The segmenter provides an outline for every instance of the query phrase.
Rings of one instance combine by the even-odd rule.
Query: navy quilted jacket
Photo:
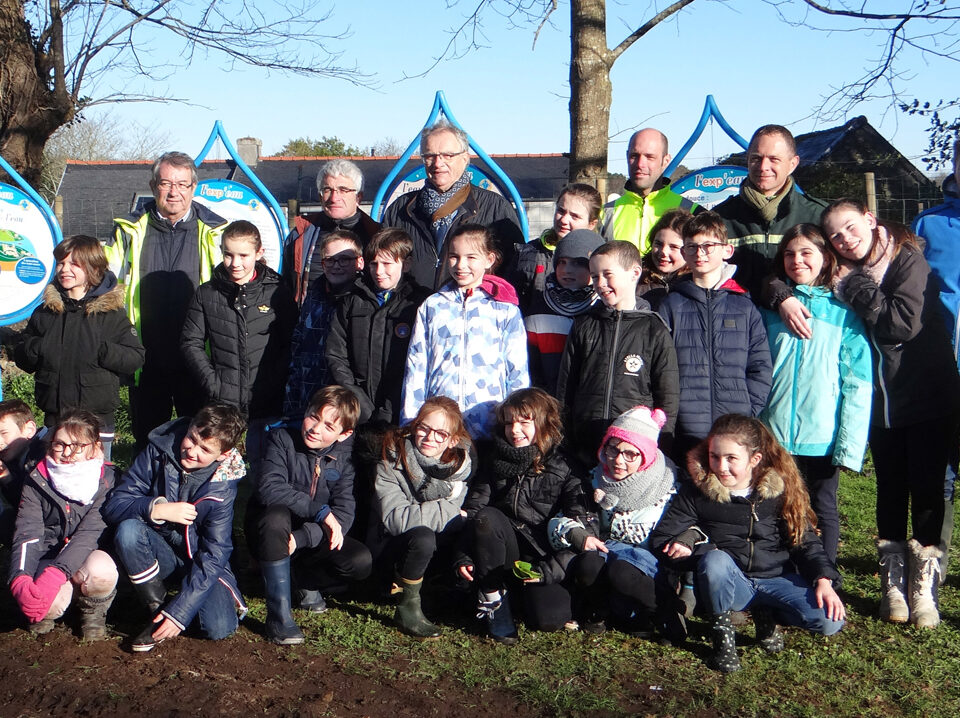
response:
[[[701,439],[706,437],[714,421],[725,413],[736,413],[756,417],[765,406],[772,380],[772,366],[767,336],[760,313],[742,288],[731,278],[716,289],[707,290],[697,286],[690,277],[677,282],[657,309],[671,331],[677,353],[680,376],[680,401],[676,432],[678,438]]]

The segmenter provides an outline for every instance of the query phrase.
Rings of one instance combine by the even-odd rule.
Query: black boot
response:
[[[408,635],[422,639],[432,639],[441,636],[439,627],[427,620],[421,610],[420,591],[422,586],[423,578],[412,580],[400,578],[398,582],[402,590],[401,600],[395,614],[394,620],[402,631]]]
[[[271,642],[281,645],[295,645],[303,643],[305,638],[292,617],[291,600],[290,559],[288,557],[277,561],[261,561],[260,566],[264,581],[267,611],[266,624],[266,635]]]
[[[507,645],[512,645],[517,642],[518,636],[506,590],[500,592],[500,598],[492,601],[485,601],[481,591],[479,598],[477,618],[486,620],[489,635],[495,641]]]
[[[328,610],[326,602],[320,590],[302,589],[297,590],[298,600],[298,604],[301,609],[314,613],[322,613]]]
[[[102,640],[107,637],[106,614],[116,595],[116,588],[107,597],[91,597],[80,594],[77,598],[76,602],[80,612],[83,641],[93,641]]]
[[[160,641],[155,640],[152,634],[160,624],[152,621],[158,613],[166,598],[166,588],[162,579],[156,577],[142,583],[134,584],[135,591],[146,607],[149,615],[148,624],[134,639],[131,647],[134,652],[150,652]]]
[[[766,608],[759,607],[750,609],[754,621],[757,641],[767,653],[776,654],[783,650],[785,644],[783,634],[780,630],[773,612]]]
[[[731,612],[728,611],[714,617],[711,632],[713,651],[706,662],[709,667],[724,673],[731,673],[739,670],[741,666],[736,652],[735,635],[735,630],[731,620]]]

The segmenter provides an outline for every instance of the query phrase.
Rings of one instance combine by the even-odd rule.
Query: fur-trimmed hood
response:
[[[720,503],[728,503],[732,500],[730,490],[722,484],[716,475],[709,468],[707,449],[707,442],[704,441],[687,454],[687,470],[694,484],[707,498]],[[769,467],[761,478],[754,483],[753,491],[763,500],[775,499],[783,494],[785,488],[783,478],[774,470]]]
[[[123,308],[124,304],[123,289],[118,283],[115,275],[111,271],[107,270],[101,283],[96,287],[90,290],[79,302],[82,306],[85,314],[89,315],[108,312]],[[66,311],[67,302],[71,301],[57,282],[53,281],[48,284],[44,291],[43,298],[43,306],[54,313],[60,314]]]

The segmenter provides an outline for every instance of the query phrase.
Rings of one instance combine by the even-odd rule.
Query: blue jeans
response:
[[[150,574],[153,567],[157,565],[158,571],[155,576],[162,580],[172,575],[181,580],[191,569],[194,563],[183,560],[184,540],[181,533],[173,533],[171,542],[139,518],[123,520],[117,527],[114,542],[117,555],[128,575]],[[236,631],[238,624],[236,604],[230,591],[220,582],[216,582],[203,599],[195,620],[203,637],[215,640],[226,638]]]
[[[798,574],[787,574],[771,578],[750,578],[744,575],[731,556],[722,550],[711,550],[700,559],[697,568],[699,595],[705,599],[714,616],[729,611],[738,611],[753,607],[765,607],[772,610],[779,623],[802,627],[813,632],[831,636],[842,628],[843,622],[828,619],[823,609],[817,606],[814,589]]]

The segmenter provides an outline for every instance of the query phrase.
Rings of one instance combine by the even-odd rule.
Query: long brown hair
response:
[[[435,396],[426,399],[411,422],[403,426],[391,430],[385,435],[382,452],[382,458],[387,461],[393,461],[394,457],[399,457],[405,472],[409,471],[406,460],[405,442],[409,439],[413,443],[413,434],[426,415],[436,411],[443,413],[451,425],[450,438],[451,442],[440,458],[443,463],[449,463],[457,459],[461,466],[468,450],[460,444],[469,444],[472,440],[467,430],[458,404],[451,398],[444,396]]]
[[[533,471],[538,474],[544,470],[544,457],[562,441],[563,436],[559,402],[540,388],[527,388],[513,392],[496,408],[497,430],[502,436],[508,421],[508,412],[512,412],[515,417],[533,420],[535,427],[534,443],[539,452],[532,465]]]
[[[921,251],[920,245],[915,234],[906,226],[900,223],[876,218],[877,226],[873,231],[873,235],[870,252],[860,263],[868,266],[877,262],[886,250],[879,246],[879,227],[883,227],[894,243],[892,257],[896,257],[904,246],[908,246],[917,251]],[[820,219],[821,227],[825,222],[826,218],[835,212],[844,209],[852,210],[862,215],[869,213],[868,207],[861,201],[853,198],[841,198],[832,202],[822,211]],[[831,250],[836,252],[831,243]]]
[[[707,442],[718,436],[728,437],[745,448],[750,455],[760,453],[762,458],[752,473],[751,488],[755,489],[768,471],[773,471],[782,479],[784,487],[781,516],[787,525],[792,545],[799,545],[807,528],[816,528],[816,517],[811,508],[806,486],[793,458],[779,443],[767,427],[758,419],[737,414],[727,414],[719,418],[712,426],[707,438]]]
[[[805,239],[819,249],[823,257],[823,265],[814,286],[825,286],[829,287],[836,270],[836,257],[829,243],[818,225],[810,223],[800,223],[790,228],[783,236],[779,244],[773,262],[773,272],[782,280],[788,280],[785,268],[785,252],[791,241],[800,238]]]

